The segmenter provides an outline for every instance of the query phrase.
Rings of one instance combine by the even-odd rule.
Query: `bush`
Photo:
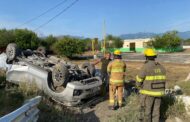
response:
[[[5,29],[1,29],[0,32],[0,50],[1,48],[5,49],[8,44],[15,41],[15,38],[13,34],[13,31],[9,31]]]
[[[56,53],[62,56],[66,56],[66,57],[70,58],[75,55],[78,54],[80,54],[85,51],[85,42],[82,41],[75,38],[68,37],[64,37],[64,38],[60,40],[55,43],[53,48]]]
[[[57,38],[55,38],[55,37],[51,35],[47,37],[42,39],[41,37],[40,41],[40,45],[45,47],[48,53],[53,53],[53,46],[52,46],[56,41],[57,43]]]
[[[149,42],[149,47],[151,44],[154,48],[159,49],[164,49],[171,50],[177,48],[181,45],[182,39],[177,35],[177,31],[170,31],[172,32],[168,32],[162,35],[163,36],[158,36],[154,37],[154,38],[151,42],[150,44]]]
[[[15,31],[14,29],[15,42],[18,46],[19,48],[24,49],[36,49],[38,46],[39,40],[36,34],[33,32],[29,30],[25,29],[16,29]]]
[[[111,48],[119,48],[123,47],[123,42],[121,38],[115,36],[109,35],[106,37],[106,47]]]
[[[20,47],[18,48],[24,49],[28,49],[28,48],[32,49],[36,49],[38,46],[38,41],[39,43],[38,39],[39,40],[36,34],[32,31],[25,29],[17,29],[11,30],[1,29],[0,32],[0,49],[2,48],[6,48],[6,46],[10,43],[14,42],[15,43]]]

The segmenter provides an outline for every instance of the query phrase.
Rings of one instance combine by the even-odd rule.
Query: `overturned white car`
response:
[[[7,57],[6,62],[9,67],[6,73],[6,80],[10,82],[18,84],[21,82],[35,82],[38,88],[42,90],[47,95],[56,101],[64,104],[68,106],[76,106],[81,104],[87,99],[97,96],[100,92],[100,86],[103,84],[100,78],[95,76],[95,70],[94,66],[89,63],[85,63],[80,66],[73,64],[64,61],[56,60],[50,57],[47,57],[43,48],[40,48],[35,51],[27,50],[21,52],[13,42],[7,46],[6,53]]]

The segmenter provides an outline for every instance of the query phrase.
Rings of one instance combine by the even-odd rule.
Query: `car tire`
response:
[[[46,48],[42,46],[38,47],[36,51],[41,54],[45,56],[46,56]]]
[[[46,80],[43,84],[43,92],[48,96],[46,97],[51,98],[56,101],[60,102],[65,101],[65,95],[62,94],[64,94],[64,90],[60,91],[56,91],[54,88],[52,78],[52,71],[46,71],[48,72],[48,76],[47,81]]]
[[[87,69],[87,73],[92,77],[96,76],[95,75],[95,66],[94,65],[87,62],[85,63],[83,63],[81,67],[81,68],[85,70],[86,69]]]
[[[55,87],[62,87],[60,86],[66,87],[68,80],[69,76],[69,72],[67,68],[64,64],[60,63],[58,65],[57,63],[53,69],[52,73],[52,77],[53,85]]]
[[[33,51],[30,49],[25,50],[23,51],[23,55],[26,57],[31,56],[33,55]]]
[[[19,54],[19,52],[16,44],[15,43],[12,43],[8,44],[8,45],[6,49],[7,61],[10,62],[14,60],[15,58],[16,60],[16,58]]]

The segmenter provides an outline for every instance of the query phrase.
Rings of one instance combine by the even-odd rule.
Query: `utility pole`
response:
[[[103,46],[103,52],[105,56],[106,48],[106,32],[105,21],[104,19],[103,30],[103,37],[104,41]]]
[[[92,52],[94,56],[95,54],[95,39],[92,39]]]

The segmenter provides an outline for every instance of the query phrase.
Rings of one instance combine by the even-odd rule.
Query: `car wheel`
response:
[[[89,75],[93,77],[95,76],[95,66],[94,65],[87,62],[82,64],[81,68],[88,72],[87,72]],[[86,70],[85,69],[86,69]]]
[[[16,60],[16,55],[17,57],[19,52],[18,51],[17,45],[15,43],[11,43],[9,44],[8,45],[6,49],[7,61],[9,61],[9,62],[14,60],[15,58]]]
[[[38,47],[36,51],[42,55],[45,56],[46,54],[46,48],[42,46]]]
[[[28,50],[23,51],[23,55],[27,57],[30,56],[34,55],[33,54],[33,51],[30,49],[26,49]]]
[[[52,75],[53,86],[55,89],[55,90],[59,88],[60,87],[65,87],[68,81],[69,73],[68,69],[67,68],[64,64],[60,63],[58,64],[53,68]]]

